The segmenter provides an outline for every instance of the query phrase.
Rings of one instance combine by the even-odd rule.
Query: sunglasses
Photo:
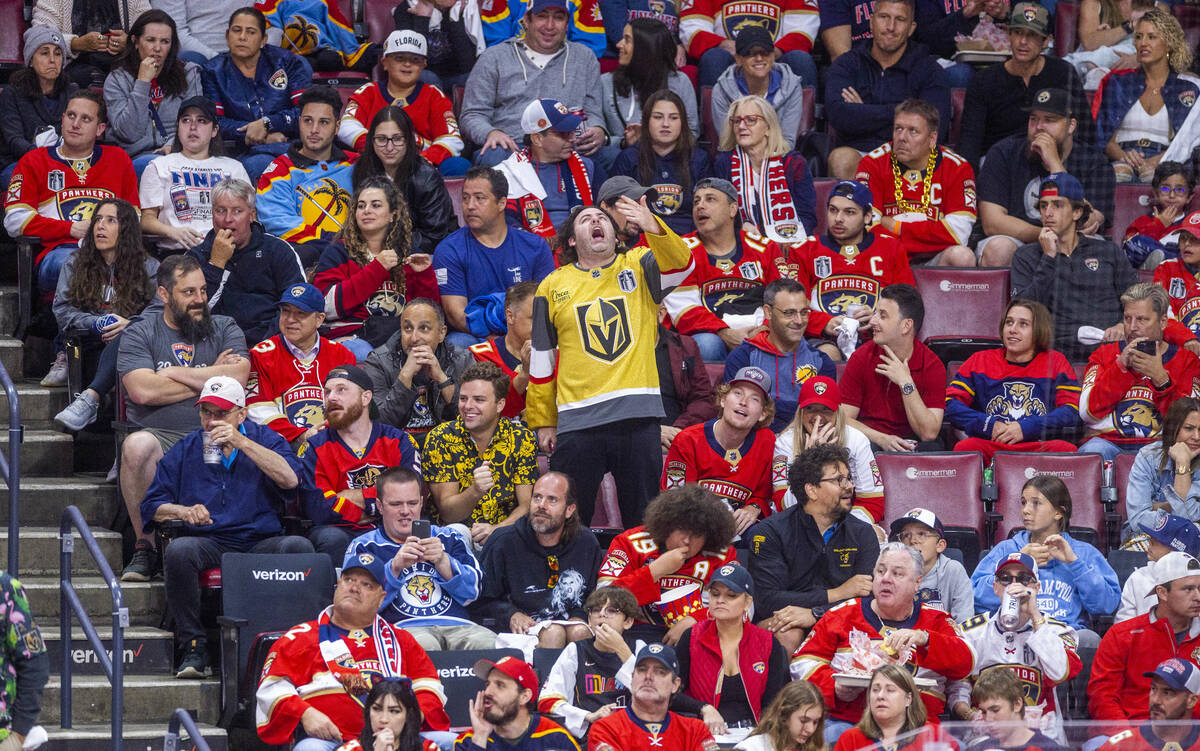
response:
[[[1017,575],[1007,574],[996,575],[995,580],[1003,586],[1007,586],[1016,583],[1026,586],[1033,584],[1037,581],[1033,576],[1027,573]]]

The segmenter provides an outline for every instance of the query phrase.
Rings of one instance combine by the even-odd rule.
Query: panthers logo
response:
[[[288,48],[295,53],[302,56],[314,53],[318,49],[320,35],[318,27],[306,18],[300,15],[292,15],[283,28],[284,49]]]
[[[395,284],[390,280],[384,282],[368,299],[365,305],[369,316],[378,316],[395,317],[400,315],[405,301],[403,296],[399,294]]]
[[[373,487],[376,480],[386,467],[381,465],[375,465],[367,464],[347,472],[347,486],[351,489],[359,489],[367,487]]]
[[[429,605],[436,591],[436,587],[428,576],[422,575],[418,575],[409,579],[404,588],[407,596],[415,600],[421,605],[425,606]]]
[[[825,303],[825,311],[831,315],[849,315],[851,306],[855,305],[869,307],[873,307],[873,301],[868,293],[855,293],[843,292]]]
[[[393,600],[392,607],[409,617],[427,617],[445,614],[453,605],[454,601],[446,595],[432,566],[427,563],[421,562],[414,565],[407,574],[397,599]]]
[[[1043,402],[1034,395],[1034,385],[1026,382],[1004,383],[1004,392],[989,401],[985,410],[989,415],[1001,416],[1016,420],[1026,417],[1035,416],[1042,416],[1046,414],[1046,408]]]
[[[1123,436],[1128,437],[1149,438],[1157,435],[1160,431],[1161,427],[1158,415],[1151,405],[1143,402],[1137,401],[1118,408],[1117,431]]]
[[[674,184],[657,184],[653,186],[657,193],[657,197],[654,206],[655,212],[661,216],[669,216],[674,214],[681,207],[683,202],[681,186]]]
[[[315,229],[320,237],[329,238],[338,233],[348,214],[351,195],[331,177],[321,179],[314,188],[305,194],[307,199],[302,202],[300,211],[305,224]]]
[[[299,405],[294,410],[290,410],[289,419],[293,425],[305,427],[316,427],[325,422],[325,417],[322,403],[304,403]]]
[[[584,352],[605,363],[614,363],[624,355],[632,345],[632,337],[625,297],[599,298],[576,306],[576,318]]]

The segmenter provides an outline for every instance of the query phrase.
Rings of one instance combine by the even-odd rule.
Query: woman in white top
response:
[[[805,381],[800,393],[796,414],[791,423],[777,435],[772,475],[774,479],[773,500],[778,508],[786,508],[798,503],[787,484],[788,469],[794,457],[807,448],[827,443],[835,443],[846,448],[850,455],[850,473],[855,489],[855,504],[851,513],[876,526],[883,516],[883,488],[869,440],[861,431],[845,423],[839,408],[841,402],[839,388],[834,380],[824,376],[814,376]]]
[[[220,181],[232,178],[251,183],[241,162],[221,155],[221,144],[215,107],[211,100],[198,96],[187,99],[180,106],[177,118],[175,139],[170,153],[156,158],[150,162],[140,180],[141,225],[144,232],[164,238],[159,244],[165,249],[185,250],[199,244],[212,228],[211,190]]]
[[[822,695],[815,685],[807,681],[792,681],[781,690],[767,708],[754,732],[734,747],[739,751],[823,751],[827,748],[823,740],[824,730],[825,705]]]

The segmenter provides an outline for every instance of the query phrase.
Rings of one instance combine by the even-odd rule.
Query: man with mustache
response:
[[[373,529],[372,518],[376,515],[377,497],[376,480],[388,468],[403,466],[420,473],[420,461],[414,441],[404,431],[373,420],[371,380],[362,369],[354,365],[343,365],[330,370],[324,382],[326,427],[299,448],[298,455],[304,463],[304,487],[301,492],[303,511],[315,524],[308,536],[317,551],[329,554],[335,566],[342,562],[351,539]]]
[[[145,532],[139,508],[153,479],[158,461],[177,441],[201,425],[194,404],[208,378],[228,375],[244,387],[250,366],[244,335],[231,317],[209,315],[205,277],[199,263],[191,256],[173,255],[163,260],[157,271],[157,295],[163,308],[150,307],[143,318],[128,325],[122,338],[116,366],[127,395],[127,419],[141,429],[127,436],[121,447],[120,475],[121,491],[137,538],[134,555],[122,574],[122,581],[148,581],[159,567],[152,534]]]

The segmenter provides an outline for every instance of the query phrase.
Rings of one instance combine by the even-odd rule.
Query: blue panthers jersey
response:
[[[1078,407],[1080,387],[1073,369],[1065,356],[1054,350],[1038,353],[1030,362],[1021,364],[1008,361],[1002,348],[975,353],[960,368],[946,390],[946,414],[952,424],[972,437],[990,438],[995,421],[1018,422],[1027,440],[1038,440],[1045,432],[1077,425],[1079,419]]]

